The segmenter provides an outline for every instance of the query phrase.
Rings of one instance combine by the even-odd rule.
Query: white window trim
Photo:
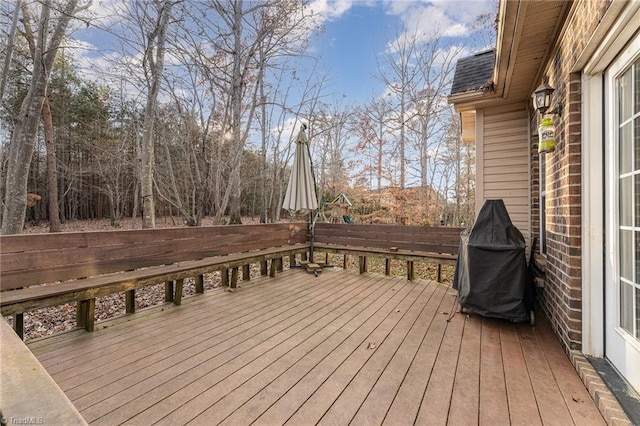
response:
[[[604,357],[604,272],[603,268],[604,254],[604,216],[603,212],[604,198],[603,182],[604,178],[603,125],[604,114],[603,107],[603,74],[589,75],[582,74],[583,104],[582,135],[584,135],[581,170],[582,198],[582,219],[583,223],[581,239],[582,243],[582,322],[583,326],[582,339],[582,352],[596,357]]]

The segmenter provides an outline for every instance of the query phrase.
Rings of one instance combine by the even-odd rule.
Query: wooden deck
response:
[[[244,282],[235,293],[221,289],[185,299],[182,306],[167,305],[98,324],[94,333],[78,331],[29,343],[30,348],[89,423],[109,425],[121,424],[268,425],[352,424],[517,425],[602,425],[604,420],[547,325],[540,321],[536,327],[457,313],[449,323],[450,312],[457,307],[455,292],[445,285],[429,281],[410,282],[403,278],[328,268],[317,277],[300,270],[285,271],[277,277]]]

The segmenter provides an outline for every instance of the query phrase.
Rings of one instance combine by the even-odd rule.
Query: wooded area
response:
[[[187,225],[200,226],[204,217],[214,217],[214,223],[240,223],[243,216],[259,217],[263,223],[283,220],[281,207],[293,152],[293,138],[301,122],[307,124],[318,191],[325,202],[344,192],[353,203],[349,213],[359,222],[467,225],[474,217],[474,147],[460,141],[459,119],[446,102],[455,61],[463,48],[446,44],[441,34],[432,34],[426,42],[419,34],[387,36],[390,49],[380,60],[376,76],[388,86],[388,93],[360,105],[343,105],[331,91],[328,76],[309,49],[312,39],[323,30],[306,0],[227,1],[221,0],[124,2],[116,4],[107,20],[90,1],[37,1],[15,0],[0,7],[2,66],[0,100],[2,234],[21,233],[27,221],[48,221],[52,233],[68,220],[109,218],[115,227],[123,217],[140,217],[145,228],[154,227],[156,216],[180,217]],[[81,53],[85,45],[73,36],[87,27],[109,42],[106,51]],[[97,74],[90,61],[109,61],[108,73]]]

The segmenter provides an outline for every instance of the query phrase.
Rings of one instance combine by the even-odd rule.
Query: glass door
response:
[[[607,225],[609,265],[607,275],[605,311],[606,315],[605,342],[606,356],[635,389],[640,390],[640,57],[630,58],[628,53],[617,60],[608,72],[609,104],[607,150],[610,154],[607,163],[609,170],[607,206],[608,218]],[[636,52],[640,53],[639,45]],[[636,39],[635,45],[640,44]]]

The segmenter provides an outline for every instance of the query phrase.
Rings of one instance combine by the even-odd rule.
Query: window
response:
[[[618,211],[619,293],[620,312],[619,326],[636,338],[640,340],[640,58],[617,78],[615,82],[618,102],[617,109],[618,158],[617,167]]]

